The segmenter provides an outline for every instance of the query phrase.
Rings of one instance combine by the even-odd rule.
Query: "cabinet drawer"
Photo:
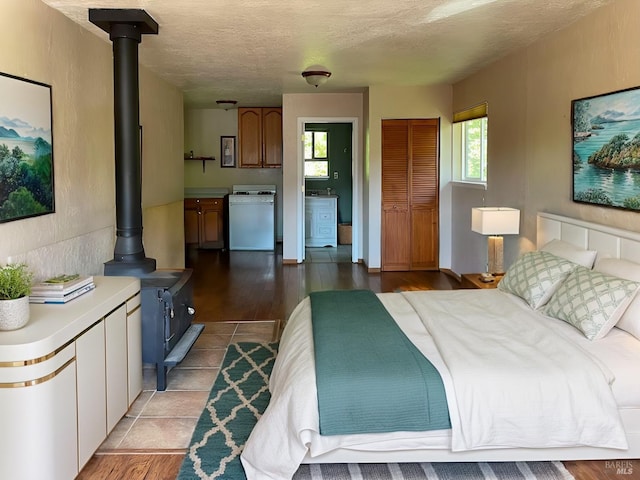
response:
[[[318,221],[322,223],[331,223],[335,222],[335,218],[332,212],[328,211],[321,211],[319,212],[318,213]]]
[[[335,229],[330,226],[318,226],[317,230],[318,236],[325,237],[331,237],[334,235]]]

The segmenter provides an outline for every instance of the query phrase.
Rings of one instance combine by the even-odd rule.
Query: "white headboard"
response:
[[[538,248],[554,239],[559,239],[586,249],[598,251],[598,258],[620,258],[635,262],[640,264],[640,233],[625,230],[554,214],[541,212],[537,216],[537,236],[536,243]]]

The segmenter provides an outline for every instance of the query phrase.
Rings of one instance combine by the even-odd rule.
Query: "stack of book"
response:
[[[71,275],[62,275],[37,283],[32,286],[30,297],[30,303],[63,304],[68,302],[94,289],[95,285],[93,280],[93,276],[83,276],[76,274]]]

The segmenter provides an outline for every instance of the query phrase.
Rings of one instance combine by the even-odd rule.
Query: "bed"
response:
[[[403,430],[365,433],[320,434],[311,304],[309,297],[298,305],[287,322],[270,382],[271,402],[250,435],[241,458],[248,480],[291,478],[301,463],[345,463],[447,461],[508,461],[640,458],[640,338],[640,234],[542,212],[537,217],[537,251],[522,256],[507,273],[499,289],[386,293],[376,295],[399,329],[439,372],[446,395],[451,427],[420,431]],[[580,313],[585,299],[598,301],[600,306],[587,308],[587,322]],[[546,268],[531,267],[543,260]]]

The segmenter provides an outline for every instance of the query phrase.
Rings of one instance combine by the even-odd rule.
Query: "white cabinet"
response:
[[[126,305],[127,311],[127,349],[128,371],[128,406],[130,407],[142,390],[143,378],[143,367],[141,351],[142,339],[141,295],[139,294],[128,300]]]
[[[76,373],[74,357],[75,348],[73,342],[49,359],[40,358],[40,362],[33,364],[2,368],[0,395],[0,416],[1,422],[0,445],[0,478],[20,480],[40,479],[63,480],[75,478],[78,470],[78,452],[75,447],[77,440]],[[1,332],[3,336],[14,332]]]
[[[105,339],[104,320],[100,321],[79,337],[76,341],[76,357],[78,424],[78,464],[80,469],[87,462],[106,437],[106,373]]]
[[[132,277],[95,277],[96,289],[64,305],[30,305],[30,322],[22,329],[1,333],[0,340],[0,421],[2,428],[0,439],[0,479],[25,479],[71,480],[75,477],[126,411],[141,390],[142,374],[140,295],[140,280]]]
[[[324,196],[320,197],[308,196],[305,199],[305,247],[324,247],[326,246],[337,247],[337,196]]]
[[[127,324],[126,305],[123,304],[104,318],[105,327],[106,379],[106,420],[107,434],[111,431],[128,410],[128,398],[127,331]]]
[[[129,407],[142,390],[141,325],[140,294],[118,307],[77,338],[76,343],[77,400],[78,410],[78,468],[82,469],[106,437],[126,413]]]

